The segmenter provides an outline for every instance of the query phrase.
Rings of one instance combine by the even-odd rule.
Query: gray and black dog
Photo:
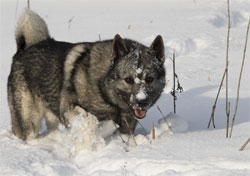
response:
[[[43,117],[45,117],[47,129],[50,130],[56,129],[59,121],[67,127],[69,123],[65,115],[69,111],[78,106],[91,113],[97,117],[99,121],[112,119],[119,127],[120,132],[128,134],[130,129],[134,130],[138,119],[144,118],[148,109],[153,105],[160,96],[165,86],[164,49],[163,41],[161,36],[157,36],[149,48],[135,41],[127,39],[122,39],[117,33],[113,40],[100,41],[96,42],[70,43],[57,41],[50,37],[46,24],[42,18],[30,10],[26,9],[24,15],[19,19],[16,31],[17,52],[13,57],[13,62],[11,68],[11,72],[8,79],[8,99],[12,121],[12,132],[18,137],[24,140],[35,138],[39,133]]]

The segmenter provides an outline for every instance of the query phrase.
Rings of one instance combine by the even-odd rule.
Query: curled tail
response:
[[[38,43],[49,38],[50,38],[48,29],[46,24],[44,20],[38,15],[34,12],[28,9],[26,9],[24,13],[19,19],[17,25],[15,36],[17,45],[17,51],[21,51],[27,48],[28,47]]]

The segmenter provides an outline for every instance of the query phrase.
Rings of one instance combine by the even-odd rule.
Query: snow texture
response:
[[[136,84],[140,84],[141,82],[141,80],[137,77],[135,77],[134,81]]]
[[[172,129],[172,132],[176,133],[180,133],[188,131],[188,124],[184,119],[177,115],[171,112],[172,113],[170,113],[165,117],[159,120],[158,122],[160,126],[160,129],[163,131],[169,131],[167,130],[171,131]]]
[[[141,74],[142,73],[142,69],[141,68],[137,68],[136,71],[137,74]]]
[[[147,113],[146,117],[140,121],[141,125],[137,126],[134,138],[116,133],[117,126],[111,121],[100,122],[92,115],[79,108],[67,114],[71,120],[71,128],[68,130],[61,126],[56,130],[50,133],[42,133],[37,139],[27,142],[18,139],[11,132],[10,115],[7,103],[7,78],[10,71],[11,59],[16,50],[16,46],[14,38],[17,20],[24,10],[26,5],[26,1],[2,0],[0,4],[1,12],[1,30],[0,55],[1,59],[0,80],[0,175],[7,176],[17,175],[64,176],[80,175],[101,176],[118,176],[122,175],[133,176],[191,176],[195,175],[208,176],[212,175],[239,176],[245,176],[250,175],[250,144],[240,153],[239,149],[249,137],[250,127],[250,114],[249,110],[250,98],[249,89],[250,85],[249,60],[250,56],[249,47],[246,56],[245,67],[243,71],[239,105],[232,138],[225,138],[226,117],[225,112],[225,87],[222,88],[215,113],[215,120],[216,128],[207,129],[207,125],[218,88],[225,65],[226,38],[227,32],[227,11],[226,0],[185,0],[181,1],[165,0],[128,1],[74,0],[53,0],[31,0],[31,9],[38,13],[47,23],[52,37],[58,40],[77,42],[98,40],[100,35],[102,40],[113,38],[118,33],[125,38],[131,38],[149,46],[158,34],[162,35],[164,40],[166,59],[165,66],[167,70],[166,80],[168,84],[159,100]],[[231,114],[234,113],[238,79],[245,39],[246,28],[250,14],[250,0],[241,0],[239,1],[230,1],[232,24],[230,37],[229,68],[229,100],[231,104]],[[171,57],[174,52],[176,56],[176,70],[181,83],[184,88],[184,92],[177,95],[177,114],[173,114],[173,98],[170,93],[172,86],[172,64]],[[155,123],[155,139],[152,139],[152,124]],[[157,106],[161,107],[164,117],[158,111]],[[145,98],[141,89],[139,98]],[[137,74],[140,74],[140,69],[135,68]]]
[[[139,100],[143,100],[147,98],[147,95],[145,91],[145,87],[144,86],[140,86],[142,87],[140,88],[138,93],[136,95],[136,99]]]

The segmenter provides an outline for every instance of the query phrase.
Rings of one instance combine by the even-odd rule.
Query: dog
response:
[[[99,121],[106,120],[113,120],[119,127],[119,131],[124,134],[129,134],[134,131],[138,119],[144,118],[148,109],[155,103],[160,96],[165,86],[165,72],[164,63],[165,59],[163,38],[159,35],[157,36],[149,47],[129,39],[124,39],[118,34],[111,40],[93,42],[71,43],[54,40],[50,35],[45,21],[33,11],[26,9],[24,13],[18,21],[15,35],[17,46],[17,51],[13,57],[13,61],[11,67],[11,71],[8,78],[8,101],[11,114],[11,120],[12,132],[21,139],[26,140],[33,139],[38,136],[43,118],[45,118],[47,129],[48,131],[56,129],[59,123],[64,125],[70,127],[69,119],[64,115],[76,107],[80,107],[89,112],[97,117]]]

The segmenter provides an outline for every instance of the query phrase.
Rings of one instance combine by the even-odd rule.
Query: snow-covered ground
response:
[[[109,135],[114,129],[113,122],[98,123],[94,117],[84,112],[75,118],[72,124],[72,129],[68,131],[60,127],[59,130],[35,140],[27,142],[21,141],[10,133],[10,115],[7,103],[7,77],[9,73],[12,57],[16,50],[14,35],[16,21],[23,11],[27,0],[1,0],[1,35],[0,102],[0,175],[90,175],[94,176],[101,175],[143,176],[152,175],[162,176],[177,175],[218,175],[243,176],[250,175],[250,144],[241,152],[237,151],[250,136],[250,71],[250,44],[247,51],[245,67],[243,73],[238,111],[232,139],[225,138],[226,117],[225,112],[225,88],[223,88],[217,106],[215,117],[216,129],[207,129],[207,124],[224,69],[225,63],[227,27],[227,11],[226,0],[119,0],[88,0],[84,1],[76,0],[31,0],[31,9],[37,12],[48,24],[51,36],[58,40],[62,40],[74,42],[99,40],[99,36],[103,39],[113,38],[117,32],[124,37],[134,39],[146,45],[150,44],[156,35],[161,34],[164,39],[167,57],[166,64],[168,85],[160,99],[141,122],[146,130],[147,135],[144,135],[144,130],[138,125],[135,140],[139,146],[135,145],[131,136],[129,142],[123,143],[119,135]],[[230,37],[229,94],[231,105],[231,117],[234,112],[238,78],[243,52],[247,23],[250,16],[250,0],[231,1],[231,11],[232,25]],[[177,115],[172,115],[173,108],[172,97],[170,93],[172,85],[172,62],[169,58],[175,50],[176,56],[176,70],[185,92],[178,94],[177,107]],[[159,106],[164,115],[168,115],[167,119],[174,132],[170,131],[157,108]],[[151,139],[151,133],[152,121],[156,126],[156,140]],[[122,136],[123,140],[128,141],[127,136]]]

